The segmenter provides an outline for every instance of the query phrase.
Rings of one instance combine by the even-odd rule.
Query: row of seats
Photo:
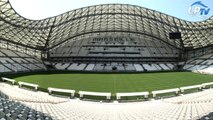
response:
[[[93,64],[75,63],[55,63],[55,68],[59,70],[71,70],[88,71],[114,71],[112,70],[121,71],[156,71],[169,70],[173,70],[175,66],[175,64],[169,63],[149,64],[132,64],[128,63],[126,64],[116,63],[112,63],[100,64],[102,63]]]
[[[32,102],[22,101],[16,100],[25,106],[30,109],[28,112],[27,117],[32,109],[39,112],[33,112],[35,117],[38,113],[41,116],[47,117],[44,115],[48,115],[52,118],[58,120],[80,120],[78,119],[87,120],[89,119],[98,120],[147,120],[154,119],[163,120],[167,119],[172,120],[174,119],[179,120],[187,119],[188,120],[196,119],[200,119],[204,116],[210,118],[209,113],[213,112],[213,99],[212,95],[213,91],[211,88],[206,90],[202,91],[196,93],[188,94],[171,98],[167,98],[158,100],[154,100],[141,102],[117,103],[117,102],[110,103],[98,102],[83,101],[78,99],[70,99],[69,101],[56,103],[46,102]],[[34,97],[39,97],[37,96],[28,96],[29,98]],[[15,92],[15,89],[11,89],[12,92]],[[31,91],[27,91],[30,93],[35,93]],[[14,96],[17,94],[13,94],[10,96]],[[3,114],[7,111],[3,110]],[[2,93],[6,93],[3,90]],[[26,115],[22,115],[25,116],[26,118]],[[44,119],[50,119],[46,118]],[[1,83],[4,84],[6,83]],[[16,88],[19,89],[21,88]],[[1,107],[0,110],[1,112]]]
[[[49,104],[38,104],[28,103],[29,106],[34,107],[36,107],[35,106],[41,110],[42,109],[44,113],[46,112],[60,120],[67,119],[76,119],[74,120],[82,119],[105,120],[149,120],[153,119],[162,120],[168,119],[167,120],[177,119],[175,120],[190,120],[199,119],[203,116],[211,112],[213,107],[212,103],[198,104],[199,103],[191,104],[175,104],[165,103],[161,101],[148,102],[144,103],[129,103],[123,104],[125,103],[113,104],[100,104],[87,102],[77,101],[72,101],[70,102],[55,105]]]
[[[50,60],[55,63],[55,68],[61,70],[72,70],[85,71],[83,70],[90,71],[112,71],[112,69],[119,71],[154,71],[169,70],[173,70],[175,65],[173,63],[177,62],[177,59],[179,55],[179,51],[163,42],[162,41],[145,38],[148,36],[144,36],[144,38],[132,37],[122,37],[124,36],[118,37],[119,36],[111,37],[100,37],[94,38],[83,38],[79,40],[73,41],[69,41],[55,48],[50,51]],[[145,63],[146,61],[154,64],[131,64],[134,63]],[[113,63],[117,63],[116,65],[112,65]],[[165,60],[167,62],[165,65]]]
[[[193,58],[187,61],[186,62],[186,63],[183,68],[184,70],[188,70],[193,72],[205,74],[213,74],[213,54],[206,54],[208,55],[204,55],[199,57]]]
[[[34,109],[32,109],[32,108],[25,105],[19,102],[16,102],[12,100],[5,98],[2,96],[0,96],[0,120],[50,120],[54,119],[48,114],[45,114],[39,111],[37,111]]]
[[[21,89],[17,87],[19,86],[13,86],[8,84],[0,83],[0,91],[2,92],[10,99],[18,101],[32,102],[41,103],[58,103],[65,102],[69,100],[69,98],[63,98],[59,97],[49,96],[48,93],[41,92],[37,91],[38,92],[26,90],[27,89]]]
[[[138,38],[121,38],[121,40],[117,41],[107,41],[103,39],[97,40],[93,38],[88,38],[86,39],[78,40],[73,42],[69,42],[63,45],[52,50],[51,51],[50,57],[62,57],[79,56],[83,56],[104,57],[110,57],[114,56],[127,57],[135,57],[133,56],[142,57],[178,57],[178,50],[175,49],[158,40],[146,40],[144,39],[143,41]]]
[[[202,92],[198,92],[184,95],[179,95],[181,96],[166,99],[164,102],[166,102],[178,104],[182,104],[185,103],[183,104],[192,103],[207,103],[212,101],[213,97],[213,89],[207,89],[206,91],[204,88]]]
[[[40,59],[29,55],[13,51],[4,49],[1,49],[0,52],[0,72],[3,73],[10,72],[14,72],[31,71],[40,70],[44,70],[46,69],[44,65]]]

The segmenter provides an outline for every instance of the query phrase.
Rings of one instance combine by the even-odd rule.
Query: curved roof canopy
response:
[[[163,41],[178,48],[189,47],[198,48],[210,45],[213,43],[213,17],[203,22],[190,22],[179,19],[159,12],[138,6],[129,5],[125,4],[108,4],[92,6],[82,8],[70,11],[60,15],[53,17],[41,20],[30,20],[25,18],[21,16],[13,9],[8,0],[0,0],[0,39],[6,41],[33,48],[37,49],[37,46],[44,46],[50,49],[66,41],[79,36],[94,33],[113,32],[117,32],[146,35]],[[182,40],[172,40],[168,37],[170,32],[181,32],[182,36]]]

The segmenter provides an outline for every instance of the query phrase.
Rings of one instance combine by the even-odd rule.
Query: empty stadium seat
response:
[[[0,118],[7,120],[16,118],[25,120],[26,119],[41,119],[50,120],[55,119],[59,120],[70,119],[91,119],[95,120],[102,119],[108,119],[112,120],[119,119],[117,120],[148,119],[157,119],[161,120],[168,119],[200,119],[205,116],[211,118],[210,112],[213,112],[213,98],[212,96],[213,90],[209,89],[195,93],[188,94],[174,97],[157,100],[139,102],[119,103],[104,103],[86,101],[82,101],[78,99],[73,99],[62,101],[60,101],[61,98],[56,97],[54,98],[56,102],[51,102],[50,96],[41,92],[37,93],[30,91],[24,90],[4,83],[0,83],[0,88],[1,95],[6,93],[9,97],[9,99],[0,96]],[[26,96],[28,99],[18,99],[17,100],[18,96],[22,97]],[[20,101],[15,103],[13,100]],[[20,96],[22,94],[25,96]]]
[[[54,49],[51,49],[50,59],[54,59],[60,62],[53,62],[55,63],[59,63],[55,65],[56,69],[61,70],[75,70],[98,71],[108,71],[112,70],[112,67],[115,66],[120,71],[136,71],[140,72],[144,71],[144,66],[138,65],[132,65],[132,63],[137,64],[143,64],[144,61],[149,64],[153,64],[150,66],[144,65],[147,67],[146,71],[154,71],[169,70],[173,70],[173,66],[169,67],[171,66],[164,64],[166,62],[160,62],[168,59],[171,61],[176,61],[178,56],[178,50],[174,48],[169,47],[168,45],[157,40],[150,40],[146,39],[142,41],[140,40],[141,38],[125,36],[114,36],[108,37],[99,35],[101,36],[96,37],[84,38],[80,38],[76,41],[68,41],[62,44]],[[71,61],[69,67],[64,64],[60,65],[64,61]],[[88,67],[87,64],[94,64],[93,68]],[[168,64],[172,65],[174,62],[168,62]],[[156,60],[157,64],[151,62]],[[111,65],[113,62],[118,65]],[[108,64],[104,67],[103,64]],[[124,66],[121,64],[127,64]],[[76,64],[81,64],[80,66]],[[69,62],[66,63],[69,64]]]
[[[42,62],[42,61],[35,57],[23,54],[24,53],[19,53],[14,51],[2,49],[1,48],[0,52],[5,55],[4,56],[0,57],[0,62],[2,63],[2,67],[0,71],[1,72],[15,72],[28,71],[45,70],[46,68]]]

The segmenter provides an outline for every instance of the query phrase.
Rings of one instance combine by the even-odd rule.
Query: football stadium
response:
[[[125,4],[106,4],[87,6],[77,9],[52,17],[40,20],[31,20],[24,17],[17,13],[12,6],[9,0],[0,0],[0,74],[1,78],[0,83],[0,120],[213,120],[213,24],[213,16],[202,22],[191,22],[154,10],[135,5]]]

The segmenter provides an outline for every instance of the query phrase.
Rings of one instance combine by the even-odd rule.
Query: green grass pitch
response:
[[[86,73],[54,74],[41,74],[25,76],[14,78],[16,81],[20,81],[37,84],[42,88],[52,87],[59,88],[68,89],[72,89],[77,91],[81,90],[85,91],[106,92],[110,92],[114,94],[118,92],[138,92],[160,90],[180,87],[184,86],[193,85],[209,82],[213,82],[213,76],[209,75],[204,75],[188,72],[165,72],[161,73],[146,73],[124,74],[117,74],[119,73],[107,74],[93,74],[95,73],[90,74]]]

